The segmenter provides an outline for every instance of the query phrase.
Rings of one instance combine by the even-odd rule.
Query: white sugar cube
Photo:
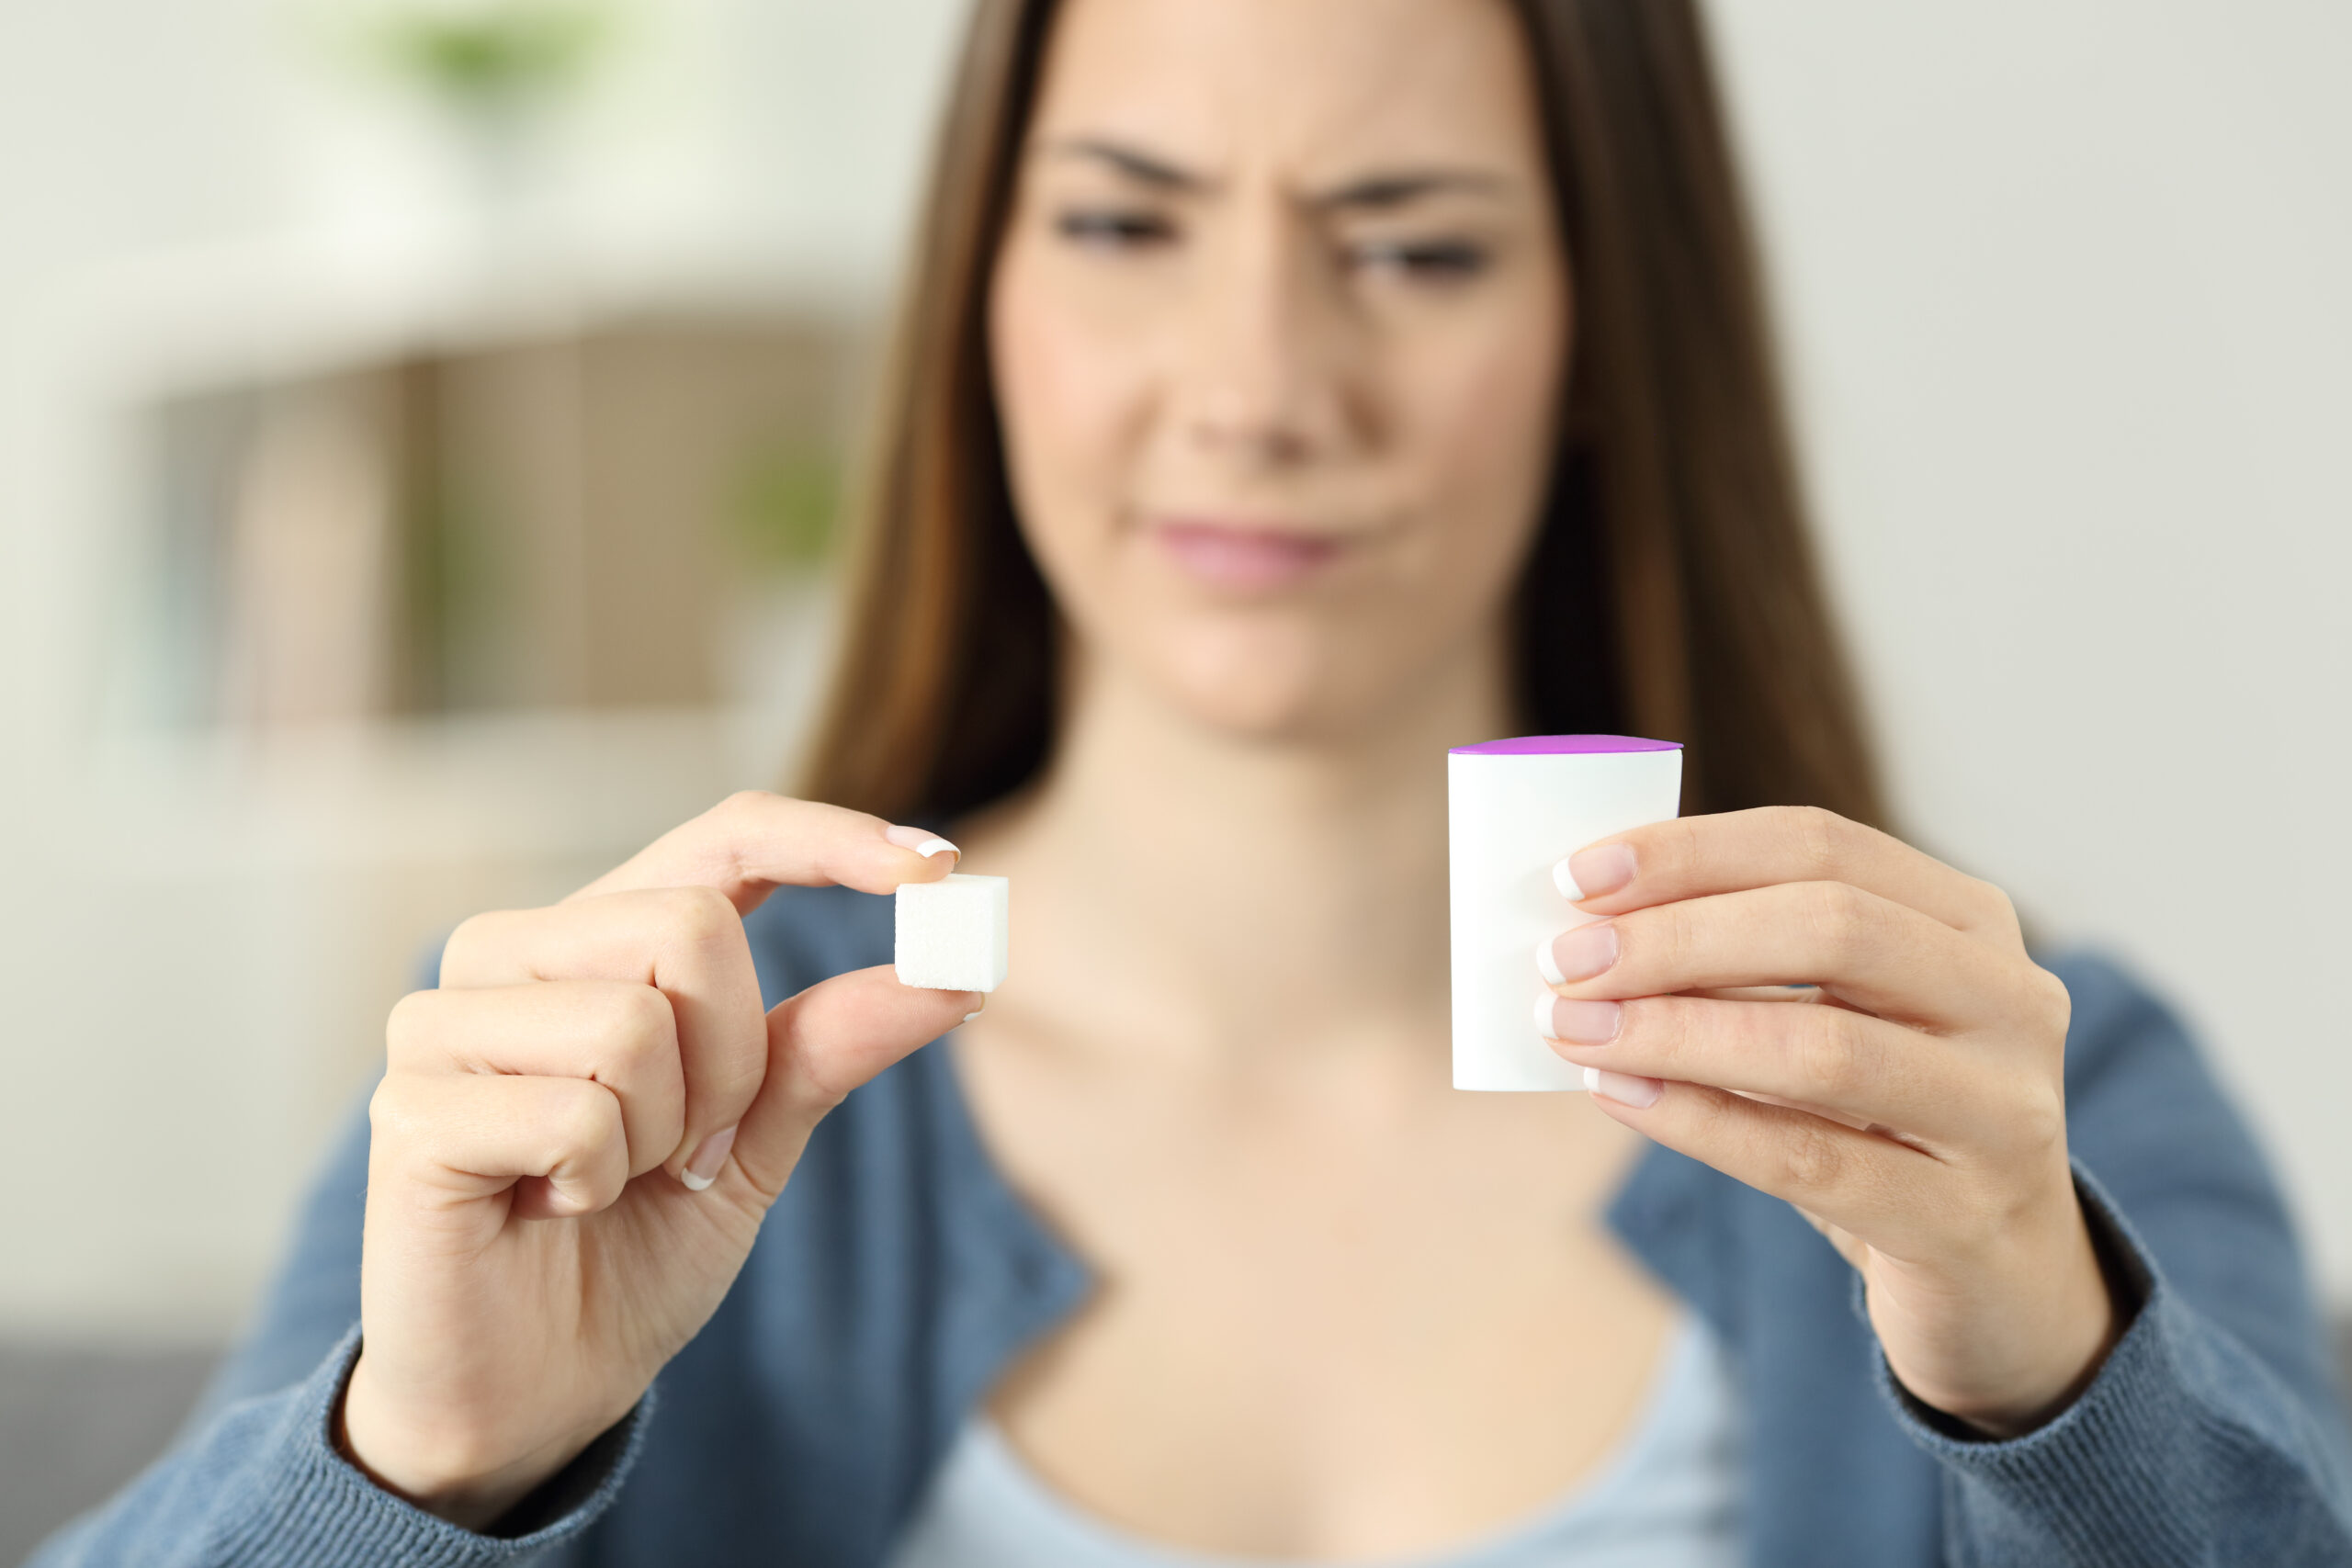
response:
[[[895,969],[899,983],[917,987],[992,992],[1007,976],[1009,947],[1009,878],[955,874],[934,883],[900,885],[896,891]]]

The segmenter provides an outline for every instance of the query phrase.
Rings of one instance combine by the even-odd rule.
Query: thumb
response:
[[[778,1004],[766,1017],[769,1056],[762,1089],[741,1121],[731,1153],[745,1176],[771,1203],[780,1192],[815,1124],[853,1089],[953,1028],[981,1008],[987,998],[979,992],[915,988],[899,984],[890,964],[834,976]]]

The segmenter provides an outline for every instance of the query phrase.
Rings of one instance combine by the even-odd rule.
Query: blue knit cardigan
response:
[[[635,1412],[490,1536],[457,1529],[372,1487],[331,1446],[330,1416],[356,1349],[367,1129],[356,1126],[320,1183],[261,1318],[172,1453],[34,1557],[37,1568],[112,1565],[490,1565],[876,1568],[953,1438],[1011,1359],[1071,1314],[1089,1290],[1088,1271],[1014,1196],[980,1145],[946,1054],[926,1050],[863,1088],[820,1126],[728,1298]],[[1792,1210],[1682,1156],[1654,1148],[1637,1164],[1607,1214],[1623,1244],[1712,1324],[1731,1352],[1748,1434],[1747,1554],[1757,1568],[1905,1568],[1909,1565],[2352,1564],[2352,1453],[2287,1213],[2256,1146],[2176,1021],[2110,964],[2081,957],[2053,964],[2074,997],[2066,1081],[2077,1182],[2132,1314],[2129,1328],[2089,1389],[2054,1422],[2014,1441],[1978,1440],[1910,1399],[1887,1375],[1849,1268]],[[780,893],[747,923],[770,1001],[831,974],[889,958],[889,901],[829,888]]]

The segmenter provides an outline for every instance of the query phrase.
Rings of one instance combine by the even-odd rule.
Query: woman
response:
[[[2346,1562],[2352,1555],[2344,1438],[2287,1223],[2259,1158],[2173,1022],[2110,968],[2030,959],[2005,897],[1888,838],[1803,540],[1745,238],[1694,16],[1665,0],[996,0],[973,25],[885,416],[862,598],[810,803],[734,799],[555,908],[478,917],[394,1018],[370,1122],[324,1185],[266,1323],[180,1451],[43,1562],[1159,1563],[1231,1559],[1511,1563]],[[1509,732],[1623,729],[1689,740],[1687,818],[1569,851],[1562,888],[1598,916],[1530,960],[1557,1051],[1598,1074],[1593,1096],[1462,1096],[1446,1088],[1443,750]],[[1016,884],[1019,960],[998,1000],[896,985],[885,892],[959,861]]]

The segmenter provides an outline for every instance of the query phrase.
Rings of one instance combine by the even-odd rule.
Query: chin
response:
[[[1240,739],[1272,743],[1333,739],[1360,728],[1373,720],[1404,677],[1362,649],[1340,646],[1350,640],[1287,626],[1237,633],[1233,628],[1178,638],[1149,661],[1157,683],[1177,708],[1200,725]]]

